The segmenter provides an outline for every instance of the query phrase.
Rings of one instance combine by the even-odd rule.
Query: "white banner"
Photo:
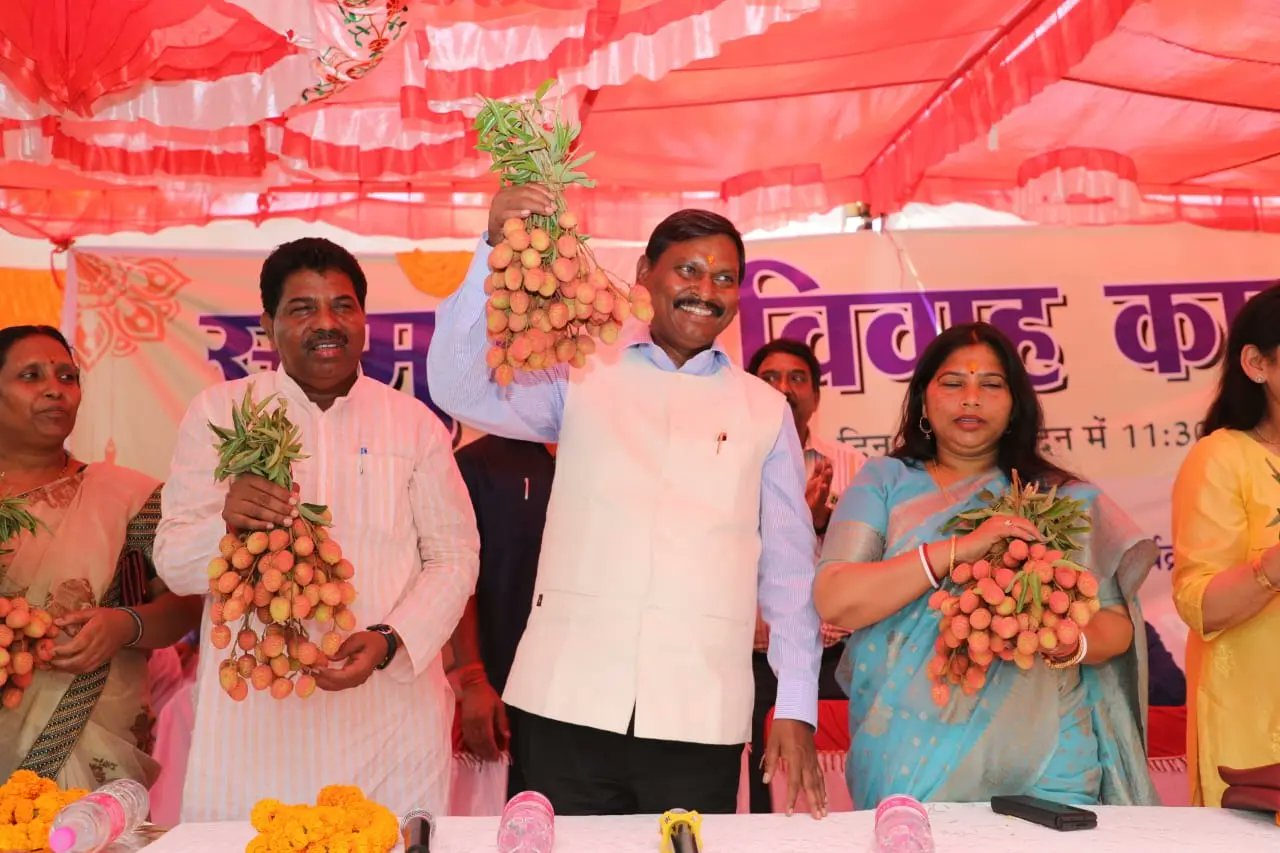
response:
[[[1226,323],[1250,293],[1268,285],[1280,265],[1280,237],[1172,227],[1097,229],[987,229],[855,234],[750,243],[740,318],[724,341],[732,354],[745,356],[773,336],[812,341],[825,368],[816,431],[873,453],[883,453],[894,430],[915,356],[940,327],[981,318],[1000,326],[1017,341],[1047,411],[1045,446],[1063,465],[1101,484],[1162,546],[1162,560],[1142,592],[1147,615],[1180,661],[1186,634],[1171,605],[1168,497],[1173,476],[1195,435],[1216,378]],[[73,447],[86,460],[112,456],[122,463],[164,478],[178,421],[191,397],[206,384],[276,365],[258,323],[258,255],[73,252],[77,293],[77,338],[86,366],[86,394]],[[370,336],[365,370],[429,402],[424,363],[438,299],[457,285],[468,259],[461,253],[415,253],[407,256],[361,258],[369,283]],[[630,273],[637,250],[608,249],[597,252],[612,271]]]

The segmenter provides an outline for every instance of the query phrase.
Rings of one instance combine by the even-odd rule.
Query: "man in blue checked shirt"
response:
[[[782,395],[732,364],[716,339],[736,316],[746,257],[742,239],[730,221],[710,212],[687,210],[671,215],[655,229],[637,266],[636,280],[652,294],[652,324],[628,323],[615,346],[601,348],[582,369],[563,364],[523,374],[505,388],[493,382],[486,361],[486,247],[480,246],[462,287],[440,306],[428,358],[429,391],[438,407],[480,430],[526,441],[558,443],[557,467],[542,545],[532,609],[502,699],[525,713],[519,755],[528,787],[546,794],[560,814],[660,813],[671,808],[727,813],[735,811],[742,749],[750,737],[753,696],[751,653],[757,602],[772,630],[767,658],[778,676],[775,721],[763,758],[766,777],[785,767],[789,784],[788,813],[803,788],[814,818],[826,814],[826,795],[813,744],[821,643],[811,591],[814,574],[814,532],[804,494],[804,461],[792,414]],[[544,187],[530,185],[502,189],[491,204],[487,242],[496,246],[507,219],[555,213],[555,199]]]

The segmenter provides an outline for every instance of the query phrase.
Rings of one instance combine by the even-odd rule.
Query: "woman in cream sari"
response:
[[[37,670],[18,707],[0,710],[0,780],[19,768],[31,769],[67,787],[94,788],[111,779],[129,777],[149,785],[159,770],[146,753],[151,730],[147,704],[147,650],[173,644],[200,619],[200,598],[180,598],[167,592],[150,567],[151,544],[159,514],[159,483],[137,472],[107,464],[83,465],[62,449],[73,427],[80,400],[79,373],[64,338],[51,327],[23,326],[0,330],[0,496],[19,499],[40,524],[35,534],[25,532],[3,544],[10,553],[0,556],[0,596],[24,596],[32,605],[48,609],[60,628],[50,669]]]
[[[900,792],[929,801],[983,801],[994,795],[1034,795],[1069,804],[1144,804],[1156,802],[1145,759],[1145,647],[1136,594],[1158,551],[1104,495],[1041,458],[1037,445],[1043,416],[1024,368],[1010,341],[993,326],[979,323],[948,329],[925,349],[910,383],[902,427],[892,456],[869,461],[843,496],[829,526],[815,588],[815,603],[822,618],[853,631],[846,651],[851,737],[847,774],[855,809],[873,808],[883,797]],[[1020,517],[995,517],[967,535],[953,537],[942,529],[956,514],[983,506],[982,491],[1006,491],[1011,470],[1085,502],[1093,527],[1076,558],[1099,576],[1102,608],[1083,632],[1084,642],[1056,650],[1028,671],[997,661],[974,697],[955,689],[942,709],[934,705],[927,670],[938,635],[938,616],[926,603],[951,561],[977,561],[1000,539],[1038,539],[1034,524]]]

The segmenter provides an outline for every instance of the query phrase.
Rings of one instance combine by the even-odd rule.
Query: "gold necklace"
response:
[[[955,483],[945,483],[942,478],[940,466],[936,459],[927,461],[926,466],[932,466],[932,475],[936,485],[943,494],[950,499],[955,497],[950,490],[949,486]]]
[[[55,482],[63,478],[71,466],[72,458],[69,452],[64,449],[64,464],[55,476],[46,483],[35,486],[26,491],[31,491],[49,483]],[[7,478],[8,470],[0,471],[0,488],[2,488]]]
[[[1280,447],[1280,441],[1266,438],[1262,433],[1259,427],[1255,426],[1252,431],[1256,438],[1262,443],[1273,446]]]

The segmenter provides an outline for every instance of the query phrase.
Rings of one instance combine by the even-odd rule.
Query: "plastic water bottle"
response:
[[[921,803],[909,796],[896,795],[885,798],[877,807],[875,816],[873,853],[934,853],[935,849],[927,811]]]
[[[498,853],[551,853],[554,842],[554,810],[549,800],[541,794],[533,791],[525,791],[512,797],[505,806],[500,821],[497,842]]]
[[[149,796],[146,787],[131,779],[119,779],[106,784],[87,796],[66,806],[57,814],[50,828],[49,847],[55,853],[97,853],[127,833],[132,832],[145,820],[149,810]]]

